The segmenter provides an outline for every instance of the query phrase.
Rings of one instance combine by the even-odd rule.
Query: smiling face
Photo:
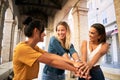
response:
[[[62,25],[58,25],[56,31],[57,34],[59,39],[62,40],[64,40],[66,37],[66,32],[67,32],[66,28]]]
[[[89,31],[89,40],[92,42],[98,42],[99,38],[100,40],[100,35],[99,35],[97,30],[93,27],[91,27]]]

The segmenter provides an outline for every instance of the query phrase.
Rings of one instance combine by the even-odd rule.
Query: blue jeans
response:
[[[47,73],[44,73],[43,71],[42,76],[42,80],[65,80],[65,74],[59,75],[56,74],[51,72],[47,71]]]
[[[100,67],[95,67],[97,68],[93,68],[90,70],[90,74],[92,78],[89,80],[105,80],[103,73]],[[77,80],[86,80],[84,78],[80,78]]]

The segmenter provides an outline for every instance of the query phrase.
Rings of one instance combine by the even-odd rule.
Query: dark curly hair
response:
[[[23,22],[24,26],[25,24],[24,32],[25,36],[30,37],[32,36],[34,28],[37,28],[40,32],[40,33],[44,32],[44,28],[45,29],[43,24],[38,20],[34,20],[30,17],[27,17]]]

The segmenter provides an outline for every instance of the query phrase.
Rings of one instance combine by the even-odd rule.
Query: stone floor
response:
[[[77,80],[77,78],[71,78],[68,80]],[[105,78],[107,79],[104,80],[111,80],[109,79]],[[39,80],[37,79],[32,79],[35,80]],[[66,78],[66,80],[67,80],[67,79]]]
[[[105,80],[110,80],[112,76],[113,78],[113,74],[115,78],[111,80],[115,80],[120,80],[120,65],[116,64],[118,65],[115,64],[113,65],[105,65],[100,67],[102,68],[104,72],[111,74],[111,75],[106,74],[108,75],[105,74],[106,78]],[[10,71],[11,68],[12,70],[12,63],[10,62],[8,63],[7,63],[0,65],[0,80],[2,79],[3,80],[2,78],[4,78],[9,75]],[[41,80],[42,71],[44,66],[44,64],[40,64],[41,68],[40,66],[40,70],[39,73],[40,71],[39,76],[37,79],[33,79],[35,80]],[[78,80],[75,78],[71,78],[67,77],[70,78],[65,80]],[[110,77],[110,79],[106,79],[109,78]],[[67,72],[66,74],[68,74]],[[107,78],[107,76],[108,76],[108,77]],[[117,79],[116,78],[117,76]]]

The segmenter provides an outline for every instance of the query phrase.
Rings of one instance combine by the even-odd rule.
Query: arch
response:
[[[3,57],[1,55],[2,45],[3,33],[4,21],[5,16],[5,12],[8,7],[8,2],[6,0],[6,2],[2,0],[0,7],[0,65],[2,61],[1,57]]]
[[[14,31],[13,30],[13,24],[14,20],[13,19],[13,15],[10,9],[11,8],[7,8],[5,12],[4,21],[3,33],[2,46],[1,55],[2,59],[2,63],[10,61],[11,57],[11,56],[12,52],[11,54],[12,40],[12,35]]]

